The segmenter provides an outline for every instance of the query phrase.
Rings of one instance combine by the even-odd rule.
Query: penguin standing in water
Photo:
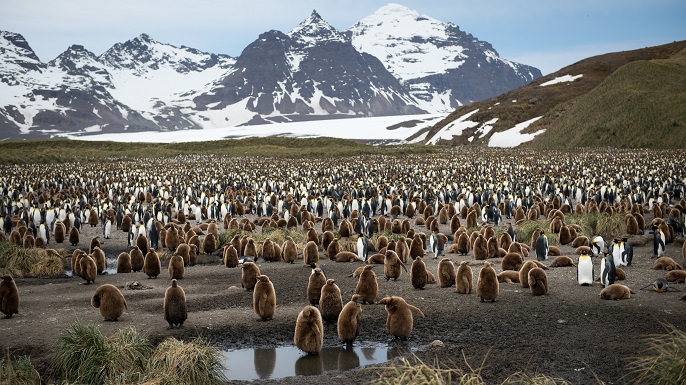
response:
[[[545,234],[544,230],[541,229],[540,235],[536,240],[536,252],[537,260],[542,261],[548,259],[549,247],[547,238]]]
[[[616,276],[616,268],[614,258],[614,256],[607,252],[604,252],[604,256],[601,261],[601,272],[600,276],[601,284],[606,287],[614,283]]]
[[[366,263],[368,256],[368,241],[367,236],[368,235],[364,234],[362,236],[358,237],[357,244],[357,252],[358,260],[365,261]]]
[[[590,255],[585,251],[583,251],[579,258],[577,265],[577,280],[579,285],[592,285],[594,280],[594,274],[593,263]]]
[[[430,237],[430,244],[431,250],[434,254],[434,259],[436,259],[440,256],[442,255],[444,247],[443,243],[441,239],[438,235],[438,231],[433,231]]]
[[[661,257],[665,250],[665,235],[658,225],[654,223],[652,226],[653,232],[653,258],[657,258]]]

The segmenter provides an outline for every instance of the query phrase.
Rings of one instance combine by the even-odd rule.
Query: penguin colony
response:
[[[259,260],[274,263],[304,263],[317,278],[303,297],[304,308],[295,321],[294,344],[312,355],[322,350],[324,321],[335,324],[340,341],[349,345],[359,336],[361,323],[377,321],[364,319],[361,304],[377,302],[386,306],[386,332],[397,338],[407,338],[413,329],[412,313],[424,316],[421,310],[392,293],[380,293],[373,265],[364,265],[353,293],[342,293],[335,282],[344,277],[326,277],[318,265],[322,256],[337,262],[367,262],[377,254],[389,285],[410,285],[420,290],[437,281],[440,287],[456,287],[455,293],[472,294],[476,267],[476,295],[482,301],[497,301],[501,284],[519,283],[535,296],[549,294],[547,267],[576,268],[578,284],[593,286],[601,279],[602,299],[628,299],[632,290],[616,283],[621,266],[631,266],[631,243],[626,239],[604,239],[593,234],[581,235],[581,228],[568,219],[570,214],[622,214],[625,226],[621,234],[651,236],[656,269],[668,270],[670,282],[683,282],[682,265],[665,255],[666,245],[684,237],[686,199],[683,172],[686,162],[678,157],[661,169],[630,152],[615,154],[616,163],[606,164],[598,154],[582,153],[574,160],[543,163],[535,153],[517,152],[493,160],[472,162],[472,173],[459,166],[468,160],[430,154],[403,160],[380,156],[372,162],[354,159],[303,161],[297,166],[286,160],[225,159],[215,156],[217,167],[182,167],[170,170],[159,160],[113,163],[106,173],[94,166],[65,165],[79,170],[68,176],[51,166],[28,174],[23,168],[3,165],[0,179],[0,216],[3,238],[20,247],[66,247],[66,240],[72,247],[72,272],[87,283],[94,283],[107,267],[106,250],[112,250],[113,233],[125,232],[127,245],[118,245],[117,274],[143,273],[149,278],[158,278],[162,268],[160,253],[172,255],[166,263],[171,283],[164,296],[164,318],[171,327],[182,326],[187,317],[186,294],[178,284],[200,255],[218,256],[227,269],[241,267],[241,286],[253,296],[254,312],[265,322],[278,315],[276,304],[278,289],[260,270]],[[96,289],[91,302],[106,320],[116,320],[128,310],[125,298],[115,286],[105,284]],[[1,311],[8,317],[18,313],[20,289],[7,274],[0,285]],[[257,235],[280,227],[301,232],[306,243],[297,245],[293,240],[256,242]],[[518,239],[517,226],[526,219],[550,221],[529,239]],[[562,256],[550,240],[579,249],[579,257]],[[443,258],[435,275],[425,267],[424,258]],[[188,165],[206,163],[205,157],[185,156],[177,160]],[[101,229],[99,238],[83,238],[84,226]],[[221,233],[227,230],[241,232],[225,244],[220,244]],[[474,261],[456,262],[455,256],[470,256]],[[410,260],[409,278],[400,275]],[[500,273],[496,272],[493,258],[500,258]],[[294,272],[292,279],[304,279]]]

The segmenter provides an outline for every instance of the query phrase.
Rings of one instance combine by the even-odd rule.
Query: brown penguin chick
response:
[[[464,256],[468,254],[471,249],[471,245],[470,238],[465,231],[459,235],[459,236],[457,240],[457,251],[460,255]]]
[[[575,267],[576,265],[570,257],[566,256],[556,256],[552,261],[550,265],[550,267]]]
[[[143,273],[148,276],[148,279],[152,278],[156,278],[162,271],[162,265],[160,262],[160,257],[155,250],[151,248],[148,252],[148,254],[145,254],[145,258],[143,261]],[[133,265],[133,259],[132,262]]]
[[[415,235],[412,240],[410,247],[410,256],[413,260],[418,257],[423,257],[424,255],[424,247],[423,243],[419,234],[415,234]]]
[[[332,231],[325,231],[322,235],[322,240],[321,242],[322,250],[328,253],[328,248],[330,244],[335,238],[335,237]]]
[[[665,270],[669,271],[674,270],[683,270],[682,266],[675,261],[671,257],[662,256],[664,257],[657,258],[654,263],[651,269],[656,270]]]
[[[591,250],[590,247],[586,246],[581,246],[577,248],[576,248],[574,253],[577,255],[580,255],[584,253],[587,254],[591,254]]]
[[[484,260],[488,258],[487,242],[483,235],[479,234],[476,238],[474,242],[474,258],[477,260]]]
[[[266,262],[275,262],[279,260],[280,259],[280,255],[276,255],[276,252],[274,247],[274,243],[268,238],[266,238],[263,243],[262,248],[262,257],[265,261]]]
[[[321,288],[325,285],[327,280],[324,274],[320,268],[316,267],[316,262],[309,265],[305,265],[306,268],[310,268],[312,269],[311,273],[309,277],[307,289],[307,297],[310,304],[314,306],[318,306],[321,295]]]
[[[640,229],[644,229],[646,226],[646,222],[644,216],[640,213],[635,213],[634,216],[637,222],[639,230]]]
[[[41,237],[40,236],[37,238],[35,238],[34,245],[35,249],[36,248],[46,249],[47,247],[46,241]],[[2,233],[2,236],[4,236],[4,234],[1,230],[0,233]],[[3,239],[1,238],[0,238],[1,241]]]
[[[166,236],[167,232],[166,229],[162,228],[159,231],[158,235],[159,237],[159,243],[158,247],[159,247],[163,249],[167,248],[166,243]]]
[[[380,251],[382,249],[388,246],[389,241],[387,237],[382,235],[378,237],[376,245],[376,249]]]
[[[520,283],[519,273],[518,271],[510,270],[505,270],[507,271],[503,271],[497,275],[498,281],[500,283]]]
[[[559,217],[555,217],[550,223],[549,230],[551,234],[557,234],[560,232],[561,228],[563,225],[563,221]]]
[[[541,234],[541,229],[537,229],[532,233],[530,242],[527,245],[534,249],[535,249],[537,239]]]
[[[282,246],[281,258],[284,262],[293,264],[297,260],[298,256],[297,246],[293,240],[289,237],[287,237]]]
[[[510,246],[512,243],[512,239],[509,233],[505,232],[503,232],[500,237],[499,241],[500,245],[503,249],[508,250]]]
[[[614,300],[629,299],[631,298],[631,294],[635,294],[630,288],[624,285],[618,284],[612,284],[602,289],[602,290],[599,294],[600,298],[606,300]]]
[[[246,242],[243,253],[243,256],[247,257],[251,257],[254,259],[252,260],[257,260],[257,249],[256,244],[253,238],[249,237]]]
[[[547,275],[543,269],[536,267],[529,270],[528,277],[528,282],[531,293],[535,296],[544,295],[548,295],[548,286]]]
[[[319,263],[319,253],[317,244],[312,241],[308,241],[303,251],[303,256],[304,262],[307,266],[312,263]]]
[[[183,289],[180,285],[179,287],[176,279],[171,279],[171,286],[166,289],[164,299],[163,306],[164,318],[169,324],[168,328],[172,329],[175,327],[181,327],[187,318],[186,296]]]
[[[393,251],[389,250],[384,254],[384,276],[388,282],[389,279],[397,280],[400,276],[403,268],[406,272],[408,271],[404,264],[401,261],[397,253]]]
[[[169,261],[168,269],[169,279],[183,279],[185,272],[184,262],[182,257],[176,254],[173,254]]]
[[[628,215],[625,218],[626,230],[626,234],[635,235],[639,233],[639,227],[638,222],[635,216],[630,214],[626,214]]]
[[[427,284],[436,284],[436,278],[434,274],[429,270],[427,270]]]
[[[380,300],[379,303],[384,305],[387,312],[387,319],[386,324],[387,332],[397,338],[404,340],[410,335],[413,328],[413,319],[412,312],[418,313],[421,317],[425,317],[424,313],[418,308],[409,304],[401,297],[395,296],[387,297]]]
[[[259,267],[253,262],[244,262],[242,265],[242,279],[241,277],[242,287],[249,291],[253,291],[256,284],[257,278],[255,278],[261,274]]]
[[[306,242],[314,242],[318,247],[319,245],[319,238],[317,232],[314,228],[310,228],[307,232],[306,238]]]
[[[560,256],[561,254],[560,250],[558,247],[551,245],[548,249],[548,255],[549,257],[556,256]]]
[[[264,275],[258,275],[253,294],[253,308],[256,314],[264,321],[272,319],[275,311],[276,301],[276,296],[274,287],[268,276]]]
[[[402,263],[407,263],[410,258],[410,247],[405,240],[401,238],[398,242],[395,242],[393,250],[388,248],[387,247],[387,251],[395,251],[399,258]],[[390,247],[390,242],[388,246]]]
[[[205,237],[203,241],[202,249],[205,254],[210,254],[217,250],[217,238],[212,233],[208,233]]]
[[[336,260],[336,255],[341,252],[341,249],[340,244],[337,239],[333,239],[329,244],[326,251],[328,256],[330,260]]]
[[[412,285],[415,289],[423,290],[428,281],[426,266],[421,256],[417,256],[413,262],[410,269],[410,277]]]
[[[18,314],[19,304],[19,296],[18,289],[14,280],[11,275],[6,274],[2,276],[0,283],[0,311],[6,316],[3,318],[11,318],[13,314]]]
[[[106,259],[105,254],[102,249],[98,246],[95,246],[92,253],[91,252],[91,257],[95,260],[96,264],[96,270],[98,275],[102,275],[107,267],[107,263]]]
[[[89,246],[89,254],[93,254],[92,253],[96,246],[97,247],[102,248],[102,246],[100,242],[98,237],[97,236],[92,238],[91,239]]]
[[[448,258],[444,258],[438,263],[437,274],[440,288],[446,288],[455,285],[456,277],[456,272],[455,267],[452,261]]]
[[[500,252],[497,240],[495,236],[491,236],[487,241],[487,250],[488,258],[495,258],[499,257]]]
[[[101,315],[105,321],[117,321],[127,308],[127,304],[123,295],[119,289],[113,285],[109,284],[103,284],[97,288],[91,300],[92,306],[99,309]]]
[[[30,249],[35,247],[35,244],[36,240],[32,234],[28,233],[26,233],[23,239],[22,246],[26,249]]]
[[[577,236],[572,242],[572,247],[576,248],[582,246],[590,246],[590,242],[588,237],[584,236]]]
[[[199,248],[194,244],[190,244],[189,247],[190,247],[189,254],[189,266],[194,266],[197,264],[198,258],[198,252]]]
[[[536,263],[535,261],[531,260],[524,263],[519,271],[520,278],[520,282],[523,288],[527,288],[529,287],[528,278],[528,272],[533,268],[539,267]]]
[[[565,225],[563,225],[560,230],[559,237],[559,243],[562,245],[566,245],[572,242],[573,240],[569,227]]]
[[[384,264],[385,262],[385,254],[377,253],[369,257],[366,262],[368,264]]]
[[[82,255],[79,259],[79,272],[80,272],[79,276],[85,280],[87,284],[94,283],[95,279],[97,275],[97,266],[95,260],[89,255]]]
[[[469,265],[468,261],[462,261],[457,269],[456,276],[456,292],[462,294],[469,294],[472,292],[473,284],[473,271]]]
[[[523,258],[526,256],[525,255],[522,248],[521,243],[516,242],[512,242],[510,245],[510,247],[508,249],[508,253],[518,253],[523,256],[521,257]]]
[[[223,260],[225,267],[230,268],[234,268],[238,266],[238,255],[237,251],[233,245],[230,244],[224,248],[223,259]]]
[[[69,233],[69,243],[73,246],[77,246],[80,241],[80,235],[79,231],[76,227],[72,227]]]
[[[356,294],[360,295],[360,299],[362,303],[366,303],[373,304],[378,296],[378,284],[376,279],[376,275],[372,269],[376,265],[365,265],[360,274],[358,282],[355,289]]]
[[[190,247],[189,245],[185,243],[180,243],[182,244],[179,244],[175,252],[175,254],[181,256],[184,262],[184,266],[189,266],[190,262]]]
[[[294,336],[294,344],[300,349],[309,354],[317,354],[322,350],[323,344],[323,336],[324,334],[322,318],[320,312],[316,307],[308,305],[304,307],[298,315],[296,322]]]
[[[319,307],[322,318],[325,322],[335,323],[338,319],[340,313],[341,313],[343,306],[340,288],[336,284],[334,279],[328,279],[325,284],[321,289],[321,296],[319,302]]]
[[[620,280],[626,280],[626,273],[622,268],[618,267],[616,267],[615,272],[615,280],[619,281]]]
[[[518,271],[521,267],[524,262],[521,254],[516,252],[508,252],[501,261],[501,269],[504,271],[509,270],[513,270]]]
[[[669,282],[674,283],[686,283],[686,271],[680,270],[670,270],[672,271],[668,271],[665,275],[665,279]]]
[[[66,233],[66,229],[64,225],[61,221],[57,221],[55,224],[54,229],[54,239],[56,243],[63,243],[65,239]],[[12,234],[10,234],[10,238],[12,241]]]
[[[11,245],[16,246],[22,246],[22,238],[20,232],[16,229],[10,233],[9,242]]]
[[[338,317],[337,326],[338,337],[340,341],[346,343],[347,347],[351,347],[353,342],[359,334],[362,308],[358,301],[361,297],[357,294],[354,294],[351,299],[342,309]]]
[[[408,219],[404,219],[401,223],[401,234],[406,234],[410,231],[411,227],[410,221]]]
[[[476,211],[472,210],[470,210],[467,215],[465,220],[466,222],[465,224],[466,228],[473,228],[477,226],[477,215]]]
[[[144,234],[139,234],[136,239],[136,244],[139,248],[143,254],[147,254],[147,253],[149,246],[149,242],[147,238]]]
[[[332,219],[328,217],[325,217],[322,221],[322,231],[325,232],[333,232],[334,228],[334,224]]]
[[[123,252],[118,255],[117,260],[117,272],[118,274],[123,273],[131,273],[132,269],[131,268],[131,258],[130,254],[126,252]]]
[[[144,265],[144,256],[140,249],[139,250],[138,246],[134,246],[134,247],[130,252],[129,254],[130,258],[131,270],[135,272],[138,272],[142,270]]]
[[[499,285],[497,275],[489,262],[485,262],[484,265],[480,271],[477,283],[477,295],[483,303],[488,300],[495,302],[499,294]]]
[[[165,245],[169,250],[174,251],[175,251],[178,246],[181,242],[179,238],[178,232],[175,227],[176,226],[172,224],[171,228],[166,231],[165,238]]]
[[[353,234],[353,229],[351,224],[347,219],[343,219],[345,220],[342,220],[339,226],[339,236],[343,238],[345,237],[349,237]]]
[[[358,256],[354,253],[349,251],[342,251],[338,253],[337,252],[335,259],[336,262],[355,262],[359,260]]]
[[[450,221],[450,232],[454,234],[461,226],[459,215],[455,214],[456,215],[453,215]]]

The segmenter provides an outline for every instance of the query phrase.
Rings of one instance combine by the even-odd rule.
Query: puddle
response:
[[[107,265],[105,271],[104,269],[104,274],[111,275],[117,274],[117,260],[116,256],[112,257],[107,255],[106,259]],[[69,265],[68,267],[66,267],[64,272],[67,277],[73,277],[73,271]]]
[[[225,369],[224,374],[228,380],[237,380],[276,379],[300,375],[318,375],[330,371],[344,371],[386,362],[411,351],[409,345],[402,343],[395,343],[387,344],[370,342],[362,343],[356,342],[352,349],[347,349],[342,345],[338,347],[326,347],[317,355],[309,355],[294,346],[267,348],[228,350],[223,352]],[[249,364],[249,358],[252,354],[253,364]]]

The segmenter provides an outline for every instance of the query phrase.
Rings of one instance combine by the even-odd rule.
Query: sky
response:
[[[79,44],[99,56],[117,42],[124,42],[145,32],[159,42],[179,46],[183,45],[207,52],[236,56],[262,33],[272,29],[288,32],[316,9],[323,19],[339,30],[345,30],[390,1],[364,0],[254,0],[249,1],[171,0],[0,0],[0,29],[22,34],[43,62],[50,61],[73,44]],[[502,58],[538,67],[544,75],[588,57],[606,53],[647,47],[686,39],[686,1],[682,0],[438,0],[396,0],[392,1],[444,22],[451,22],[480,40],[489,42]]]

